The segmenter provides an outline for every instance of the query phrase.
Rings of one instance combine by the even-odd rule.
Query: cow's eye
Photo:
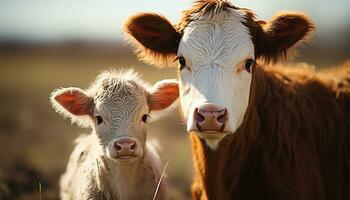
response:
[[[103,118],[101,116],[97,116],[95,117],[96,121],[97,124],[101,124],[103,122]]]
[[[256,62],[252,59],[247,59],[244,64],[244,68],[247,72],[251,73],[253,67],[255,63]]]
[[[184,69],[186,66],[186,61],[184,57],[180,56],[179,58],[178,56],[178,61],[180,65],[180,70]]]
[[[145,123],[147,123],[147,122],[150,117],[148,114],[144,114],[142,117],[142,121]]]

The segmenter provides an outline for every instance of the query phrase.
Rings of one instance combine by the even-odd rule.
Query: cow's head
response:
[[[223,0],[203,0],[197,2],[192,9],[184,11],[180,23],[173,25],[164,17],[153,13],[144,13],[133,16],[126,22],[125,29],[131,39],[139,58],[149,63],[164,66],[176,60],[179,64],[180,93],[182,109],[184,116],[187,121],[187,130],[196,132],[200,138],[204,138],[211,148],[215,148],[220,140],[228,134],[234,133],[241,124],[247,111],[250,94],[251,84],[257,59],[260,58],[267,62],[275,62],[287,55],[287,51],[299,41],[306,38],[313,29],[313,24],[304,14],[293,12],[286,12],[277,14],[268,21],[258,21],[250,10],[238,8]]]
[[[137,74],[132,71],[120,72],[111,71],[102,73],[91,86],[88,90],[83,90],[75,87],[61,88],[54,91],[51,96],[51,102],[56,111],[69,118],[74,122],[80,125],[92,127],[96,133],[98,146],[107,158],[120,163],[127,163],[137,161],[143,156],[146,143],[147,129],[147,124],[150,118],[154,120],[160,115],[164,115],[169,111],[176,106],[176,102],[178,98],[178,85],[176,80],[163,80],[156,83],[153,87],[149,87],[147,83],[143,82]]]

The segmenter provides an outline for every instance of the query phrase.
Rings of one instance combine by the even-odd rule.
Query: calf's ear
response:
[[[125,24],[124,27],[125,32],[130,36],[130,42],[134,47],[136,53],[140,59],[148,63],[161,66],[160,67],[168,65],[172,63],[176,57],[177,52],[180,40],[181,40],[181,34],[177,32],[174,26],[164,17],[160,15],[153,13],[142,13],[130,17]]]
[[[51,103],[55,110],[62,115],[71,119],[72,123],[76,123],[82,127],[86,127],[90,125],[89,122],[90,118],[93,114],[94,105],[93,98],[88,96],[83,90],[73,87],[68,88],[62,88],[58,89],[51,93],[51,98],[50,96]]]
[[[166,79],[168,80],[163,80],[156,83],[152,88],[149,94],[149,106],[150,112],[152,119],[158,118],[165,115],[176,107],[178,103],[179,93],[178,81],[171,79]]]
[[[262,57],[267,63],[270,62],[275,63],[280,60],[286,58],[290,53],[294,53],[292,48],[301,41],[309,39],[310,35],[314,31],[315,27],[313,22],[304,14],[300,12],[281,12],[276,14],[267,22],[260,21],[256,23],[258,23],[260,28],[254,30],[252,34],[255,47],[256,58]]]

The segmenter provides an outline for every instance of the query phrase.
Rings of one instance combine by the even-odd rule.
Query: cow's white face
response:
[[[180,64],[180,92],[182,109],[187,123],[187,131],[199,131],[202,127],[198,126],[195,114],[200,109],[214,111],[219,111],[226,110],[220,124],[219,129],[209,124],[206,125],[206,131],[197,134],[206,140],[211,147],[215,148],[219,141],[227,134],[235,132],[242,122],[248,105],[252,76],[251,71],[254,64],[254,46],[248,29],[241,23],[246,19],[237,11],[233,11],[229,13],[209,19],[205,16],[200,19],[192,21],[185,29],[178,50],[178,57]],[[210,109],[205,108],[209,105]],[[211,133],[206,134],[209,130]],[[208,121],[207,123],[215,123]]]

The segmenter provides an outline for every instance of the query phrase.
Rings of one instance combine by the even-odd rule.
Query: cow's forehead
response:
[[[244,24],[245,20],[245,16],[239,10],[233,9],[222,11],[214,15],[208,15],[194,16],[194,20],[191,21],[184,30],[182,40],[179,47],[179,52],[186,54],[192,59],[193,64],[197,63],[198,64],[208,62],[222,62],[226,65],[231,65],[234,60],[241,60],[248,56],[253,56],[254,52],[254,47],[249,30]]]
[[[92,85],[89,90],[89,92],[92,96],[94,98],[94,102],[97,108],[104,108],[105,111],[112,112],[117,110],[126,109],[134,109],[137,107],[144,107],[143,105],[147,106],[147,99],[149,87],[147,83],[143,82],[138,75],[134,71],[108,71],[101,74],[98,77]]]

